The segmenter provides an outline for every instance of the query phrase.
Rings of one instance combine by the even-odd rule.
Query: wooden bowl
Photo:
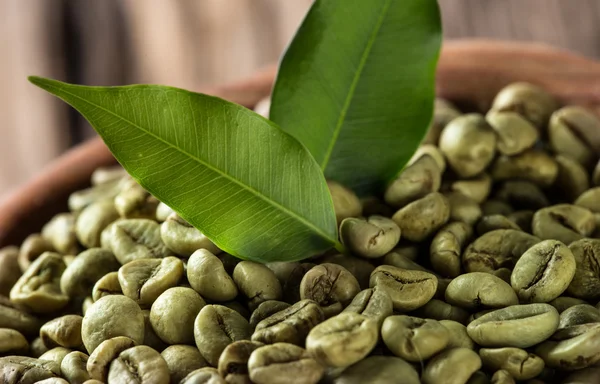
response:
[[[564,104],[577,104],[585,106],[600,114],[600,63],[573,53],[538,44],[469,39],[445,42],[438,67],[437,82],[437,94],[461,106],[481,110],[488,109],[496,93],[507,84],[517,81],[527,81],[545,88]],[[27,235],[38,231],[54,214],[67,211],[67,201],[69,194],[88,185],[91,174],[98,167],[117,163],[104,144],[98,137],[72,149],[47,166],[28,182],[7,195],[0,203],[0,247],[11,244],[19,245]],[[227,99],[251,108],[261,99],[269,95],[276,72],[275,64],[260,71],[250,78],[237,83],[197,90]]]

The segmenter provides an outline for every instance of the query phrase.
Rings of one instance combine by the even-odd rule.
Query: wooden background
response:
[[[308,0],[2,0],[0,4],[0,119],[0,195],[24,182],[48,162],[70,147],[94,134],[81,118],[62,103],[26,82],[27,75],[40,75],[83,84],[112,85],[131,83],[157,83],[192,89],[211,83],[235,81],[270,63],[277,61],[312,1]],[[445,38],[479,37],[542,42],[569,49],[593,58],[600,58],[600,0],[439,0],[442,11]]]

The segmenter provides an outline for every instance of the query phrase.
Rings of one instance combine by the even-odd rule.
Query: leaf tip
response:
[[[38,76],[28,76],[27,78],[29,82],[47,91],[54,86],[61,84],[61,82],[60,81],[42,77]]]

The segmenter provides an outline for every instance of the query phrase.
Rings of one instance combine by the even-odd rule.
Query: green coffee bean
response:
[[[440,229],[432,240],[430,248],[430,259],[433,269],[438,273],[444,276],[455,277],[460,274],[461,264],[460,257],[464,248],[472,235],[472,230],[470,226],[463,222],[451,222]]]
[[[473,350],[466,348],[452,348],[441,353],[431,359],[427,364],[423,372],[421,380],[425,384],[461,384],[466,383],[470,376],[481,367],[482,363],[480,357]]]
[[[480,348],[479,353],[484,367],[492,371],[501,370],[506,370],[513,377],[517,380],[529,380],[539,375],[544,368],[545,364],[543,360],[538,356],[519,348],[508,347],[504,348]]]
[[[282,288],[276,276],[269,268],[262,264],[249,261],[242,261],[236,265],[233,274],[233,280],[241,292],[247,299],[250,310],[254,310],[260,304],[268,300],[278,300],[282,298]]]
[[[375,346],[378,340],[379,329],[375,320],[363,315],[351,312],[345,312],[337,315],[315,326],[309,333],[306,339],[306,349],[315,359],[325,365],[335,367],[347,367],[361,360],[367,356]]]
[[[396,212],[391,219],[401,228],[402,237],[408,240],[417,242],[422,241],[431,235],[447,222],[450,217],[450,203],[446,197],[440,193],[434,192],[405,206]]]
[[[307,351],[293,344],[281,343],[274,344],[265,346],[258,348],[252,352],[248,361],[249,376],[252,381],[258,384],[270,384],[289,383],[290,377],[294,377],[294,382],[301,384],[316,384],[324,374],[324,368],[309,355]]]
[[[25,354],[29,348],[29,344],[24,336],[19,332],[15,330],[6,328],[0,328],[0,355],[10,355]]]
[[[173,256],[160,259],[140,259],[131,261],[121,267],[118,272],[118,278],[124,295],[134,300],[142,307],[148,307],[166,290],[177,285],[184,272],[184,266],[180,259]]]
[[[465,348],[474,349],[475,345],[473,341],[469,336],[466,329],[466,326],[459,322],[452,320],[439,320],[439,323],[443,325],[447,329],[449,333],[449,341],[446,349],[456,348]]]
[[[197,250],[204,249],[214,254],[218,254],[222,251],[203,234],[175,213],[171,213],[161,225],[161,238],[165,245],[176,253],[183,256],[190,256]]]
[[[46,252],[57,252],[51,242],[39,234],[30,234],[23,242],[19,250],[18,261],[21,271],[24,272],[28,269],[32,262],[36,260],[41,255]]]
[[[121,189],[114,199],[114,204],[117,211],[122,218],[130,218],[155,219],[156,211],[159,201],[134,180],[130,179],[123,182]]]
[[[535,353],[540,356],[549,367],[559,368],[567,371],[585,368],[593,365],[600,361],[600,327],[594,327],[578,335],[559,341],[553,341],[549,340],[542,343],[535,348]]]
[[[98,345],[90,355],[87,361],[86,367],[91,379],[94,379],[102,382],[106,382],[110,365],[112,361],[118,357],[120,353],[137,345],[137,342],[127,337],[122,336],[118,336],[103,341]]]
[[[436,160],[431,156],[426,154],[421,156],[413,163],[407,166],[387,188],[384,197],[386,203],[391,206],[400,208],[433,192],[437,192],[441,185],[441,181],[442,171]]]
[[[134,260],[149,258],[161,258],[169,256],[170,252],[162,240],[160,234],[160,226],[157,222],[147,219],[122,219],[114,222],[105,228],[101,236],[101,241],[102,247],[111,250],[122,265]]]
[[[85,207],[78,216],[75,222],[75,234],[80,243],[86,247],[91,248],[100,247],[101,233],[108,225],[119,218],[119,214],[116,209],[113,201],[109,200],[100,200]]]
[[[553,240],[544,240],[528,249],[516,263],[511,276],[511,284],[522,303],[530,303],[534,302],[543,303],[548,302],[558,297],[567,289],[573,278],[576,268],[575,258],[569,248],[559,241]]]
[[[300,285],[300,298],[303,300],[312,300],[318,303],[321,307],[326,317],[330,317],[341,312],[343,308],[347,306],[361,289],[356,278],[346,269],[338,265],[329,263],[325,263],[314,267],[305,274]]]
[[[79,351],[74,351],[67,354],[64,358],[61,363],[61,372],[64,377],[72,384],[80,384],[91,378],[87,371],[86,367],[89,356]]]
[[[370,356],[354,365],[345,369],[341,375],[333,381],[336,384],[358,384],[362,383],[381,384],[385,384],[393,382],[402,377],[402,384],[420,384],[419,375],[413,366],[401,358],[388,356]]]
[[[105,275],[96,282],[92,290],[92,297],[94,302],[105,296],[110,295],[122,295],[123,293],[118,278],[118,272],[110,272]]]
[[[174,287],[166,290],[156,299],[152,305],[150,313],[150,322],[153,330],[161,340],[168,344],[194,344],[194,335],[193,330],[196,317],[202,308],[206,304],[200,295],[191,288],[181,287]]]
[[[550,187],[555,181],[558,174],[558,165],[554,159],[544,151],[537,149],[530,149],[514,156],[510,156],[502,155],[497,157],[491,166],[490,171],[491,177],[496,181],[503,181],[513,179],[517,179],[529,181],[543,187]]]
[[[444,349],[448,344],[450,340],[450,335],[448,330],[436,320],[418,318],[404,315],[398,316],[391,316],[385,319],[381,329],[381,335],[385,344],[393,354],[406,360],[413,362],[420,362],[428,359]]]
[[[205,249],[199,249],[190,256],[187,265],[187,278],[192,288],[202,295],[204,298],[218,302],[233,300],[238,294],[238,289],[233,280],[225,270],[222,262],[213,254]]]
[[[370,288],[364,290],[357,294],[349,305],[344,309],[342,313],[347,312],[352,312],[361,314],[376,321],[378,325],[376,329],[379,329],[386,317],[391,316],[393,312],[393,304],[391,298],[386,292],[376,288]]]
[[[10,298],[14,303],[26,306],[32,311],[38,313],[50,313],[56,311],[65,307],[69,301],[69,297],[61,292],[60,285],[61,276],[67,267],[59,254],[50,252],[46,252],[36,259],[19,279],[12,288],[10,294]]]
[[[81,329],[83,318],[77,315],[66,315],[54,319],[44,324],[40,330],[40,337],[47,349],[59,346],[74,349],[81,349],[83,345],[81,333]]]
[[[450,190],[459,192],[480,204],[486,200],[490,192],[492,183],[491,177],[487,173],[483,172],[478,175],[468,179],[460,179],[452,182],[450,186]]]
[[[582,299],[591,300],[597,300],[600,296],[600,275],[598,272],[598,266],[600,263],[600,240],[592,239],[581,239],[570,244],[569,247],[574,256],[576,265],[575,273],[571,282],[566,291],[571,296]]]
[[[551,147],[556,152],[570,157],[576,160],[588,168],[593,166],[598,159],[598,154],[600,151],[600,121],[594,113],[582,107],[576,106],[566,106],[553,113],[548,126],[548,136]]]
[[[476,231],[479,236],[481,236],[484,234],[495,230],[504,229],[521,230],[518,224],[503,215],[498,214],[494,214],[481,217],[476,226]]]
[[[552,239],[560,241],[567,245],[575,241],[580,240],[590,235],[595,230],[596,226],[595,218],[592,212],[585,208],[574,205],[566,204],[560,204],[539,210],[535,214],[532,221],[532,230],[534,235],[542,239]]]
[[[265,345],[255,341],[242,340],[231,343],[227,346],[222,353],[219,359],[218,368],[219,374],[229,383],[243,383],[250,382],[248,362],[252,353],[257,349]]]
[[[206,305],[200,311],[195,320],[194,327],[194,336],[196,345],[204,358],[212,367],[217,367],[219,358],[224,349],[231,343],[240,340],[245,340],[250,339],[251,333],[251,329],[248,321],[237,312],[221,305]]]
[[[79,297],[84,296],[90,293],[97,281],[110,272],[117,271],[120,265],[111,251],[99,248],[91,248],[80,253],[66,269],[61,277],[60,284],[61,291],[72,297]]]
[[[409,311],[414,310],[424,305],[434,296],[437,286],[437,278],[433,275],[426,272],[406,270],[390,266],[383,265],[376,268],[371,275],[370,284],[372,288],[380,289],[388,294],[392,301],[394,309],[398,311]]]
[[[59,213],[52,218],[42,229],[42,236],[51,243],[54,249],[63,254],[77,254],[79,249],[78,242],[75,232],[75,215],[68,213]]]
[[[7,383],[35,383],[48,378],[56,378],[61,376],[60,365],[52,361],[49,361],[22,356],[10,356],[6,357],[0,357],[0,367],[2,367],[3,380]]]
[[[468,334],[476,343],[484,347],[510,347],[527,348],[537,344],[549,338],[557,329],[559,322],[559,315],[555,308],[548,304],[528,304],[524,305],[515,305],[493,311],[482,316],[471,322],[467,327]]]
[[[21,275],[21,270],[18,262],[19,248],[11,246],[0,249],[0,264],[2,267],[0,270],[0,295],[8,295],[12,287],[18,280]]]
[[[497,143],[497,148],[500,153],[507,155],[516,155],[533,146],[537,141],[539,137],[539,133],[537,128],[525,118],[521,115],[515,112],[507,111],[496,111],[492,110],[485,115],[487,121],[496,133],[498,138]]]
[[[171,345],[161,352],[161,356],[165,361],[170,372],[171,382],[178,383],[186,377],[187,375],[196,370],[208,366],[208,364],[204,359],[197,348],[187,345]]]
[[[465,309],[476,311],[488,308],[502,308],[518,304],[518,298],[511,286],[501,279],[489,273],[481,272],[471,272],[459,276],[452,280],[446,289],[445,296],[447,302]]]
[[[159,353],[148,346],[142,345],[138,345],[121,352],[110,365],[108,376],[108,383],[114,382],[119,383],[123,382],[128,383],[168,383],[170,376],[168,367],[165,361]],[[130,368],[135,366],[135,370]]]
[[[269,317],[274,314],[290,307],[290,304],[283,302],[275,300],[269,300],[260,304],[252,313],[249,322],[252,329],[255,329],[257,324],[261,321]]]
[[[327,185],[331,195],[338,225],[345,219],[349,217],[357,217],[361,216],[362,210],[362,206],[356,194],[348,188],[334,181],[328,180]]]
[[[342,243],[357,255],[369,258],[377,258],[383,256],[394,248],[400,239],[401,231],[394,221],[385,217],[377,216],[371,216],[367,220],[354,218],[348,218],[342,221],[340,228],[340,235]]]
[[[118,295],[111,295],[101,298],[90,307],[83,319],[81,332],[82,340],[88,353],[93,353],[97,346],[105,340],[119,336],[125,336],[130,338],[139,344],[142,344],[144,337],[144,316],[138,304],[134,301],[124,296]]]

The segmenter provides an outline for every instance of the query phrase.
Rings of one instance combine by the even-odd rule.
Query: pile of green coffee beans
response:
[[[543,90],[530,84],[514,83],[500,91],[487,114],[461,112],[447,101],[437,100],[433,122],[421,148],[381,196],[360,199],[344,186],[330,182],[341,238],[349,254],[333,252],[299,262],[258,263],[239,260],[221,250],[118,168],[99,168],[92,176],[90,188],[70,195],[70,212],[58,214],[38,233],[32,234],[19,246],[0,250],[0,382],[5,383],[286,383],[392,383],[417,384],[600,383],[600,165],[600,121],[590,112],[575,106],[561,106]]]

